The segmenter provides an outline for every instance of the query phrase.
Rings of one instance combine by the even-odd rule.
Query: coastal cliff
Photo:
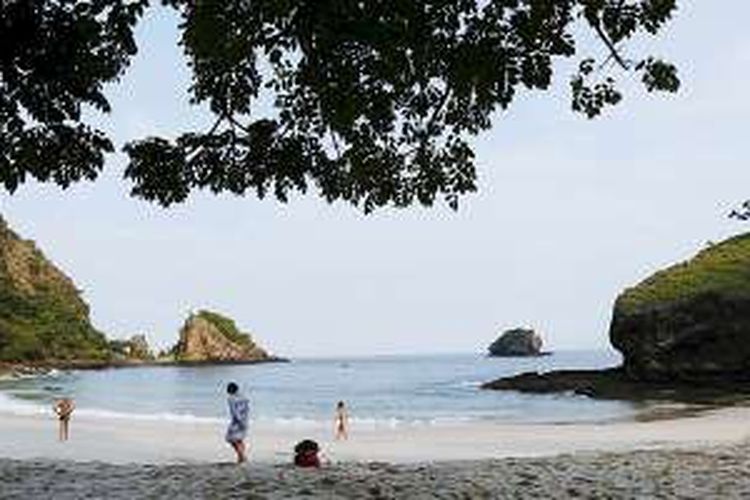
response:
[[[656,273],[636,286],[625,290],[616,300],[610,330],[611,344],[622,353],[624,360],[623,367],[628,375],[639,380],[691,380],[703,378],[750,379],[750,258],[750,234],[745,234],[708,247],[686,262],[678,264]]]
[[[214,312],[204,310],[189,316],[181,330],[179,340],[172,350],[175,362],[258,362],[278,360],[254,342],[249,334],[241,332],[232,319]]]
[[[484,388],[538,393],[570,391],[595,397],[625,399],[647,397],[674,399],[701,398],[707,400],[719,396],[750,393],[750,232],[708,246],[691,259],[655,273],[640,283],[622,292],[616,299],[609,334],[611,343],[623,356],[623,366],[606,370],[555,371],[546,373],[529,373],[503,378],[484,384]]]
[[[17,362],[63,362],[71,360],[102,361],[109,357],[109,348],[105,336],[91,325],[88,306],[80,296],[80,292],[71,279],[45,257],[32,241],[23,239],[10,229],[4,219],[0,218],[0,361]]]

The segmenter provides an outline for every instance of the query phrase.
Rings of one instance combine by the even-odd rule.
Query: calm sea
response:
[[[251,399],[253,418],[257,425],[290,426],[330,426],[336,401],[346,401],[354,424],[365,426],[435,425],[477,420],[512,422],[566,422],[628,418],[636,409],[628,403],[593,401],[577,395],[525,395],[512,392],[479,390],[481,382],[526,371],[583,368],[601,368],[619,363],[619,355],[610,351],[563,351],[541,358],[490,358],[480,355],[389,356],[365,358],[305,359],[276,364],[188,367],[160,367],[61,372],[35,378],[0,380],[0,412],[20,414],[48,413],[53,398],[63,395],[75,397],[78,413],[100,418],[115,418],[196,421],[224,420],[226,411],[224,387],[228,381],[236,381]]]

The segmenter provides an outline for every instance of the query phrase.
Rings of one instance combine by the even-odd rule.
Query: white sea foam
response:
[[[75,410],[75,416],[91,419],[139,421],[148,422],[170,422],[190,424],[220,424],[225,422],[226,418],[199,416],[188,413],[158,412],[154,413],[134,413],[92,408],[80,407]],[[351,418],[350,425],[355,428],[366,429],[392,429],[425,425],[434,426],[451,425],[468,422],[472,419],[458,417],[449,417],[411,420],[392,417],[377,418],[363,417]],[[254,425],[269,428],[277,428],[299,430],[309,430],[326,429],[332,425],[328,420],[313,419],[300,416],[268,418],[262,417],[253,420]],[[4,393],[0,392],[0,413],[22,416],[52,416],[52,408],[39,403],[15,398]]]
[[[149,414],[121,412],[103,409],[89,408],[84,408],[75,409],[75,416],[94,419],[140,421],[157,421],[187,423],[197,423],[214,424],[224,421],[218,418],[196,416],[188,413],[179,413],[161,412]],[[0,413],[22,416],[48,415],[53,416],[52,408],[41,404],[12,397],[0,392]]]
[[[224,421],[224,419],[209,417],[198,416],[188,413],[159,412],[146,414],[142,413],[132,413],[115,411],[102,409],[81,408],[76,410],[76,414],[80,416],[94,419],[117,420],[142,421],[147,422],[170,422],[192,424],[216,424]]]
[[[50,414],[51,410],[40,404],[11,397],[4,393],[0,392],[0,412],[10,414],[22,416],[41,415]]]

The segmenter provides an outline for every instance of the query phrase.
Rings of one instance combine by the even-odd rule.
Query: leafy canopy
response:
[[[675,66],[645,53],[634,58],[626,53],[626,43],[659,34],[675,12],[677,0],[162,0],[160,7],[145,0],[0,0],[0,180],[11,193],[29,176],[64,186],[81,179],[94,179],[103,167],[105,154],[113,150],[112,140],[83,121],[80,110],[85,106],[111,111],[102,86],[121,77],[137,48],[132,30],[147,8],[175,8],[181,16],[181,43],[192,70],[191,101],[208,106],[216,120],[210,130],[195,130],[171,140],[163,137],[140,138],[123,146],[130,159],[124,175],[133,182],[132,195],[167,206],[185,200],[196,187],[242,195],[250,191],[262,198],[270,192],[284,202],[292,192],[313,189],[327,201],[346,200],[368,211],[383,206],[431,205],[439,197],[455,208],[461,195],[476,190],[476,176],[471,138],[492,125],[493,111],[507,109],[518,92],[549,89],[556,60],[577,57],[578,70],[571,78],[572,109],[593,118],[622,99],[614,78],[637,74],[648,91],[676,91],[680,84]],[[606,56],[597,60],[580,53],[576,40],[591,34],[600,42]],[[272,115],[259,115],[259,99],[268,98],[275,105]]]

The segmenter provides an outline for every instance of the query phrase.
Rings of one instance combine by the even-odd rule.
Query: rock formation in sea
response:
[[[504,332],[488,347],[489,355],[499,357],[538,356],[542,354],[541,350],[543,342],[541,336],[532,329],[516,328]]]
[[[241,332],[232,319],[217,313],[203,310],[189,316],[182,327],[179,340],[172,350],[175,362],[250,362],[271,361],[277,359],[255,343],[249,334]]]
[[[73,360],[100,361],[109,358],[109,349],[105,336],[93,327],[89,319],[89,308],[72,280],[46,258],[33,241],[23,239],[10,229],[4,219],[0,218],[0,361],[17,362],[63,362]]]
[[[611,344],[622,353],[624,360],[623,366],[628,376],[643,380],[719,378],[750,378],[750,234],[744,234],[705,248],[692,259],[656,273],[636,286],[625,290],[616,300],[610,330]]]

